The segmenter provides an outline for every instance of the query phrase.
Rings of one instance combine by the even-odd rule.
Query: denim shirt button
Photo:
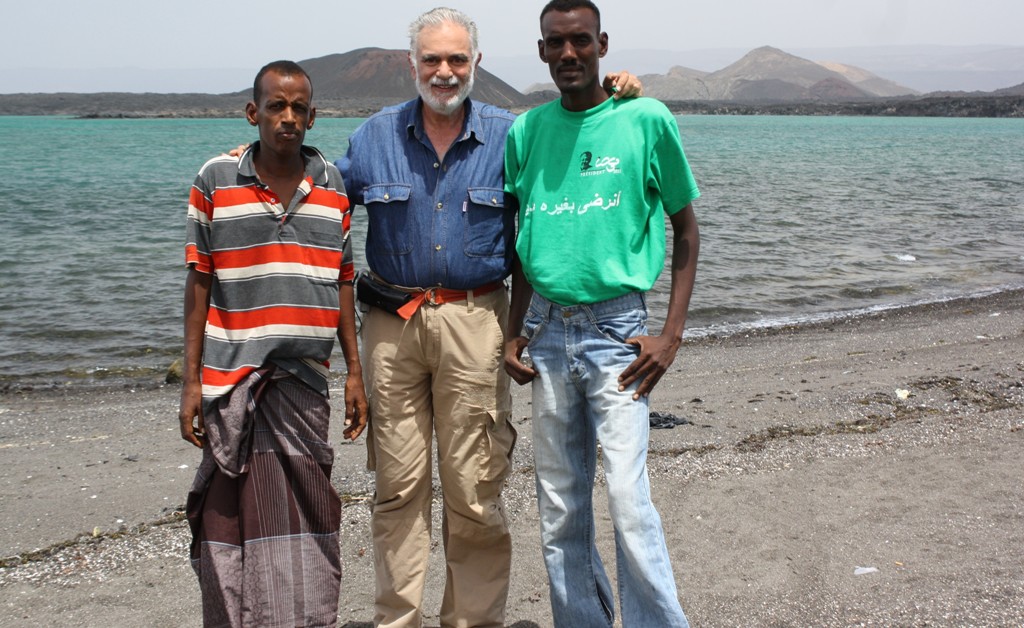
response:
[[[435,162],[433,165],[434,170],[435,169],[438,169],[440,165],[439,163]]]
[[[386,193],[385,193],[383,197],[385,201],[390,199],[390,195]]]
[[[440,251],[442,248],[443,247],[439,244],[435,246],[435,250]]]
[[[443,204],[442,202],[438,202],[437,205],[437,209],[441,209],[443,208]]]

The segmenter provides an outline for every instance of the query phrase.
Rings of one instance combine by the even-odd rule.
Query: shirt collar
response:
[[[328,184],[327,171],[327,160],[318,149],[310,146],[303,145],[300,150],[305,166],[305,175],[311,178],[315,185],[324,185]],[[238,168],[240,174],[254,179],[259,179],[254,164],[254,157],[259,145],[259,140],[251,144],[243,153],[239,159]]]
[[[481,105],[470,98],[466,98],[463,105],[466,114],[463,123],[463,130],[456,142],[473,138],[481,144],[486,143],[486,134],[481,120],[480,111]],[[422,111],[424,104],[421,97],[417,97],[412,106],[406,109],[404,123],[411,137],[415,137],[421,141],[425,141],[425,134]]]

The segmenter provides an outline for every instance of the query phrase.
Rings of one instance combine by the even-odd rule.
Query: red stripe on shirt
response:
[[[336,329],[338,325],[339,313],[337,309],[308,308],[289,306],[275,306],[257,310],[234,312],[211,308],[208,315],[208,320],[211,325],[230,330],[240,330],[272,325],[290,325],[294,324]]]

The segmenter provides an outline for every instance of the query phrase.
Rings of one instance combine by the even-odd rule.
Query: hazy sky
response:
[[[300,60],[363,47],[407,48],[407,24],[418,14],[445,0],[378,0],[286,3],[265,1],[175,0],[157,3],[144,0],[3,0],[4,28],[0,43],[0,92],[43,91],[228,91],[245,85],[223,85],[226,76],[251,76],[266,61],[281,58]],[[1019,0],[808,0],[717,0],[713,2],[689,2],[685,0],[602,0],[599,4],[612,51],[629,49],[692,50],[715,48],[749,49],[768,44],[782,49],[916,44],[963,45],[991,44],[1024,46],[1024,3]],[[478,23],[485,68],[488,58],[535,54],[539,11],[545,2],[450,1],[446,4],[467,11]],[[537,61],[537,80],[547,80],[546,68]],[[160,78],[159,86],[146,80],[146,71],[153,71],[150,79]]]

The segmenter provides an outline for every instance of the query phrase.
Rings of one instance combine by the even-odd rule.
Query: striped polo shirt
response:
[[[239,158],[222,155],[207,162],[197,176],[191,190],[187,221],[186,265],[213,276],[203,352],[202,383],[204,406],[217,400],[268,360],[298,377],[326,397],[329,361],[339,323],[339,282],[355,278],[349,241],[350,207],[340,174],[314,147],[301,147],[307,174],[290,202],[283,202],[258,178],[252,158],[259,146],[257,141]]]

